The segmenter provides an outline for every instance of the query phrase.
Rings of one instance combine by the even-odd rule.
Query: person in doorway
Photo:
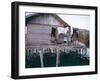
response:
[[[51,36],[51,40],[52,44],[55,44],[56,42],[56,29],[52,27]]]

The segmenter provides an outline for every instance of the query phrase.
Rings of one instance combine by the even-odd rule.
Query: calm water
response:
[[[59,58],[58,62],[59,60],[58,67],[63,66],[76,66],[85,65],[89,65],[89,58],[86,57],[81,55],[82,54],[78,54],[75,52],[65,53],[67,52],[61,52]],[[26,66],[25,64],[26,68],[32,68],[41,67],[41,62],[39,54],[33,53],[34,54],[32,54],[27,55],[26,53],[26,57],[25,62],[26,60]],[[54,53],[44,53],[43,56],[43,67],[56,67],[56,58],[58,56]]]

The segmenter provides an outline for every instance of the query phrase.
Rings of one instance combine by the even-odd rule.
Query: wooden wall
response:
[[[44,25],[32,24],[28,24],[27,28],[26,41],[26,45],[37,45],[46,44],[50,44],[51,42],[51,29],[53,29],[49,26]]]

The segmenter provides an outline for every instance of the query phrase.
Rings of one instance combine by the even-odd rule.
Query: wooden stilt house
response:
[[[25,41],[26,39],[26,45],[32,46],[33,45],[47,45],[56,44],[57,42],[57,40],[59,40],[58,36],[58,32],[57,30],[60,26],[61,28],[70,27],[70,25],[63,20],[56,14],[39,13],[34,13],[36,14],[31,15],[33,14],[26,16],[26,28],[27,30],[26,37]]]

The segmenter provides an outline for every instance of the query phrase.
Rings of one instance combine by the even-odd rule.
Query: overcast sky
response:
[[[90,26],[90,16],[88,15],[57,15],[60,17],[72,27],[83,29],[85,29],[89,30]]]

